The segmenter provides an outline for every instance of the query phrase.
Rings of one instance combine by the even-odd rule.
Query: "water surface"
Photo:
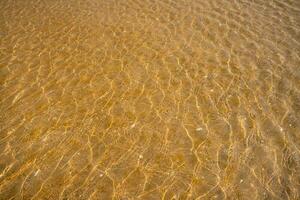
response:
[[[46,200],[71,199],[117,199],[121,200],[138,199],[154,200],[159,199],[250,199],[300,199],[300,1],[294,0],[128,0],[1,0],[0,8],[0,199],[42,199]]]

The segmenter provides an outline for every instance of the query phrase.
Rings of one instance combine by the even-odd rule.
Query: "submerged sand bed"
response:
[[[300,5],[300,1],[284,0],[267,1],[263,0],[176,0],[172,1],[162,0],[86,0],[38,0],[1,0],[0,8],[0,199],[41,199],[45,200],[70,199],[143,199],[147,200],[166,199],[267,199],[300,199]]]

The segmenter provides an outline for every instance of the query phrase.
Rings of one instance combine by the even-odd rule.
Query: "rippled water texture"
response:
[[[281,199],[300,200],[300,0],[294,0],[75,0],[1,0],[0,8],[0,199],[72,200],[99,199],[131,200],[188,199],[250,199]]]

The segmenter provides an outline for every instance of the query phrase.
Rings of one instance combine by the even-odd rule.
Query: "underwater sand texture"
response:
[[[293,0],[0,0],[0,199],[69,200],[136,200],[186,200],[214,199],[247,200],[300,199],[300,0]]]

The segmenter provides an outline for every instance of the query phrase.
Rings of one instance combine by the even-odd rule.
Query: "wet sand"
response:
[[[69,0],[1,0],[0,5],[0,200],[29,199],[58,200],[113,199],[117,200],[142,199],[148,200],[165,199],[233,199],[247,200],[260,199],[300,199],[300,1],[296,0],[176,0],[172,1],[164,0]]]

